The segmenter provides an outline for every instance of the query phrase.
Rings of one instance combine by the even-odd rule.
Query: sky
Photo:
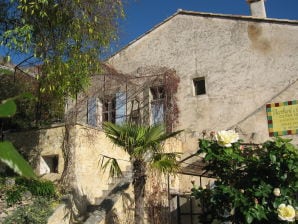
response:
[[[245,0],[124,0],[126,18],[120,21],[119,34],[119,41],[111,46],[111,52],[114,53],[118,51],[129,43],[169,17],[175,13],[180,9],[192,11],[203,12],[239,15],[250,15],[249,6]],[[268,18],[289,19],[294,20],[298,20],[298,0],[266,0],[265,5]],[[14,57],[16,63],[21,61],[23,57]]]
[[[120,38],[117,45],[112,46],[112,51],[116,52],[126,45],[152,28],[175,13],[180,9],[192,11],[224,14],[243,15],[250,15],[249,6],[245,0],[126,0],[125,9],[126,18],[120,23]],[[285,19],[298,20],[298,0],[266,0],[265,5],[268,18],[274,18]]]

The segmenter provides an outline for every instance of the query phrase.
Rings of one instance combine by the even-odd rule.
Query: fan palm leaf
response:
[[[178,131],[170,134],[166,133],[164,127],[161,125],[144,126],[131,123],[126,123],[119,125],[108,122],[103,124],[103,128],[106,135],[114,144],[120,147],[129,154],[131,162],[133,166],[133,181],[135,201],[135,224],[144,223],[142,222],[144,210],[144,201],[146,178],[146,167],[148,163],[154,168],[164,173],[177,171],[179,167],[177,160],[177,153],[164,153],[163,150],[162,143],[169,138],[173,137],[182,131]],[[115,160],[110,167],[114,169],[109,174],[113,174],[119,170],[115,170]],[[108,167],[106,163],[104,167]],[[112,159],[107,162],[113,161]]]

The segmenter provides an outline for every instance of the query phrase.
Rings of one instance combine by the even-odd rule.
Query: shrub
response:
[[[11,188],[6,189],[5,196],[5,201],[6,199],[7,206],[11,206],[22,200],[22,193],[24,192],[24,188],[23,187],[13,186],[14,187],[9,187]]]
[[[206,167],[207,171],[211,171],[217,180],[214,188],[209,189],[193,188],[193,195],[200,199],[203,211],[200,221],[204,223],[216,223],[229,222],[241,224],[244,223],[284,223],[294,219],[293,212],[287,212],[288,217],[283,217],[282,209],[292,210],[298,206],[296,195],[298,191],[298,149],[287,139],[283,139],[278,137],[273,141],[268,141],[259,146],[255,145],[249,147],[241,145],[241,141],[234,142],[228,146],[221,144],[215,139],[199,139],[199,147],[200,145],[199,153],[205,153],[204,159],[208,164]]]
[[[18,208],[11,215],[7,217],[4,221],[5,224],[14,224],[18,223],[27,224],[46,224],[47,222],[48,217],[53,213],[53,209],[51,205],[52,201],[46,198],[45,198],[40,197],[35,199],[32,205],[22,206]]]
[[[55,197],[56,195],[55,187],[53,183],[50,181],[33,179],[29,179],[20,177],[16,179],[16,184],[17,184],[24,187],[32,193],[32,195],[46,197]]]

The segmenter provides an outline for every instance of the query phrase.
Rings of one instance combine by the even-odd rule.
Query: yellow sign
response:
[[[295,101],[289,101],[281,103],[275,103],[267,104],[266,107],[268,123],[269,135],[270,136],[291,135],[298,134],[298,100],[293,100]]]

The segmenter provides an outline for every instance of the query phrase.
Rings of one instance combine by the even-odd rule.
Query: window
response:
[[[102,104],[103,110],[102,108],[103,116],[102,115],[103,122],[110,122],[115,123],[116,117],[116,98],[114,97],[109,98],[111,99],[104,99]]]
[[[58,165],[59,159],[58,155],[51,155],[47,156],[41,156],[40,159],[40,175],[42,175],[48,173],[58,173]]]
[[[150,88],[151,100],[151,123],[154,124],[163,123],[164,121],[164,104],[165,92],[163,86],[158,86],[156,87],[152,87]]]
[[[199,77],[201,78],[196,78],[193,80],[194,90],[195,95],[202,95],[206,94],[205,79],[205,77]]]
[[[118,92],[114,95],[106,96],[102,101],[101,107],[102,109],[102,122],[110,122],[118,124],[120,124],[126,121],[126,93],[122,92]]]
[[[88,99],[87,104],[87,124],[94,126],[97,126],[97,99],[93,97],[93,98]]]

